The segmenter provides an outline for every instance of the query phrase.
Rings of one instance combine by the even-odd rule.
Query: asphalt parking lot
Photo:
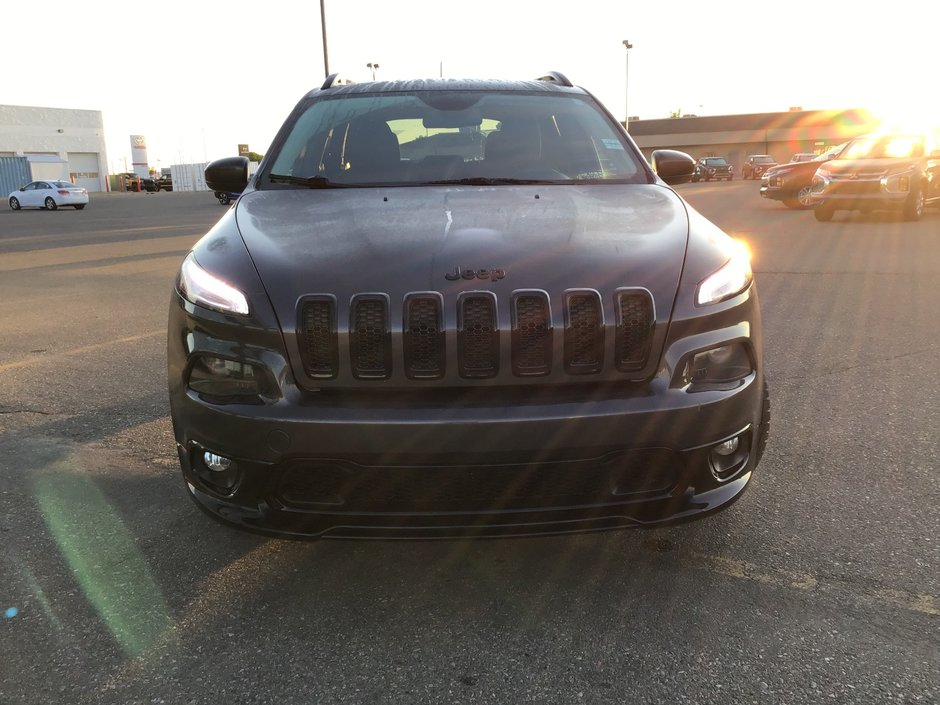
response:
[[[756,181],[686,184],[677,189],[695,208],[750,247],[761,298],[773,412],[770,446],[747,494],[728,510],[703,521],[674,528],[520,540],[420,542],[290,542],[249,535],[218,525],[195,508],[181,485],[166,402],[165,323],[175,271],[189,247],[225,210],[209,193],[95,194],[85,211],[0,211],[0,571],[0,645],[0,702],[5,703],[737,703],[940,703],[940,376],[936,372],[940,349],[940,211],[930,208],[918,224],[887,214],[839,214],[831,224],[758,198]]]

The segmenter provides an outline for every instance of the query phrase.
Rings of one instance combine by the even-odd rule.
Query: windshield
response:
[[[774,161],[771,156],[763,155],[765,156],[757,156],[753,157],[752,161],[756,163],[773,163]]]
[[[924,138],[918,135],[875,135],[858,138],[850,144],[840,158],[847,159],[911,158],[923,156],[924,152]]]
[[[343,96],[315,99],[293,124],[270,169],[271,182],[296,184],[308,179],[308,185],[405,185],[442,182],[528,182],[563,183],[588,181],[647,182],[646,173],[640,161],[607,117],[585,97],[522,92],[438,91]]]
[[[723,158],[709,158],[705,160],[706,164],[710,166],[717,166],[724,165],[728,162]]]

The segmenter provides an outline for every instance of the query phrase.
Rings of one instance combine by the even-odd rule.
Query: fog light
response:
[[[204,463],[207,468],[215,472],[223,472],[229,470],[232,466],[232,460],[223,456],[206,451],[203,457]]]
[[[746,465],[749,456],[750,440],[750,431],[746,431],[711,447],[709,455],[709,463],[714,477],[722,482],[726,481],[737,475]]]

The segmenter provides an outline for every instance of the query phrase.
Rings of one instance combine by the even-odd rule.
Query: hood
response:
[[[606,302],[618,287],[645,287],[654,297],[657,321],[668,321],[684,261],[689,227],[685,205],[673,191],[658,185],[423,187],[313,190],[299,189],[255,191],[244,194],[236,204],[236,222],[283,327],[293,327],[299,297],[311,294],[330,294],[341,302],[358,293],[386,293],[394,303],[410,292],[435,291],[447,298],[465,291],[491,290],[499,300],[520,289],[540,289],[554,297],[571,288],[597,289]],[[461,275],[469,269],[482,274],[468,279]]]
[[[914,158],[910,159],[885,159],[831,160],[825,163],[825,172],[836,177],[849,177],[854,176],[872,178],[911,170],[918,166],[919,159]]]

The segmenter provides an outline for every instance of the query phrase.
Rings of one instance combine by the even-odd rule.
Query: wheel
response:
[[[798,207],[806,209],[812,207],[813,203],[811,196],[812,194],[812,186],[808,184],[800,188],[796,195],[796,200],[799,205]]]
[[[85,204],[77,204],[79,205],[74,205],[74,208],[77,210],[81,210],[85,208]]]
[[[925,200],[922,190],[918,186],[908,198],[905,204],[903,211],[904,220],[914,222],[919,221],[923,213]]]
[[[221,194],[218,198],[219,202],[223,205],[227,205],[231,203],[231,199],[229,195],[227,194]]]
[[[12,210],[19,210],[21,207],[20,203],[16,197],[11,196],[9,200],[9,204]]]
[[[761,417],[758,429],[758,437],[756,441],[755,458],[755,467],[760,461],[764,453],[770,433],[771,408],[770,402],[769,388],[765,378]]]
[[[817,221],[822,222],[827,222],[831,221],[835,210],[830,206],[821,203],[814,211],[814,215]]]
[[[44,203],[44,207],[49,210],[57,210],[57,205],[55,201],[52,197],[46,197]]]

